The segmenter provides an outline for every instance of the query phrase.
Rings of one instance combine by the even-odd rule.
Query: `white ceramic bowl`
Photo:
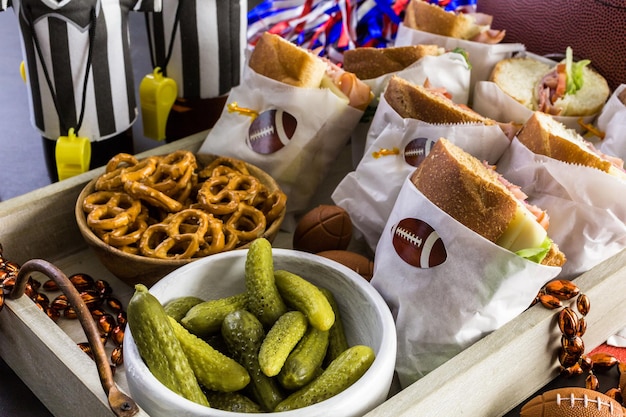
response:
[[[366,373],[349,388],[336,396],[314,405],[296,410],[270,414],[282,417],[295,416],[302,417],[361,416],[387,399],[393,376],[396,356],[396,329],[391,313],[381,296],[365,279],[350,269],[334,261],[312,254],[291,250],[273,248],[274,265],[276,269],[284,269],[300,275],[315,284],[326,287],[333,293],[339,306],[349,345],[364,344],[372,347],[376,354],[376,359]],[[206,299],[213,299],[235,294],[245,290],[244,267],[247,250],[243,249],[212,255],[183,266],[169,274],[149,289],[163,304],[180,296],[193,295]],[[131,396],[151,417],[244,417],[250,414],[229,412],[202,406],[185,399],[166,388],[152,375],[140,357],[132,336],[132,332],[127,330],[124,343],[125,369]]]

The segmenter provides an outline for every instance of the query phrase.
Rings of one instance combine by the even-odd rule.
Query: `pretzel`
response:
[[[240,201],[243,201],[251,205],[255,205],[265,199],[263,193],[267,191],[265,186],[255,177],[251,175],[233,175],[230,179],[226,187],[230,190],[235,191],[239,197]]]
[[[90,228],[101,230],[106,229],[111,230],[130,225],[133,223],[141,211],[141,203],[127,194],[119,192],[103,191],[98,191],[86,197],[83,203],[83,209],[87,213],[87,222]]]
[[[129,247],[137,243],[148,226],[147,220],[148,218],[148,212],[147,208],[143,207],[141,212],[132,224],[109,231],[100,231],[99,237],[106,243],[119,248],[122,247]]]
[[[240,203],[236,211],[225,221],[225,225],[233,229],[234,234],[236,235],[241,242],[248,242],[253,240],[262,236],[266,229],[266,219],[261,211],[251,206],[241,203]]]
[[[232,171],[246,175],[250,174],[246,164],[242,161],[227,157],[218,157],[215,159],[204,168],[200,172],[200,178],[206,178],[214,176],[214,171],[217,167],[220,170],[230,169]]]
[[[201,240],[206,234],[214,219],[206,213],[200,210],[194,209],[186,209],[169,216],[161,223],[151,225],[146,229],[141,238],[139,245],[140,252],[144,255],[155,258],[168,259],[187,259],[193,257],[195,253],[199,250]]]
[[[197,200],[207,208],[210,213],[218,215],[223,215],[230,214],[236,211],[240,202],[239,195],[234,191],[227,188],[230,178],[223,176],[211,177],[204,182],[197,195]]]
[[[280,216],[286,205],[287,197],[281,190],[276,190],[270,194],[260,206],[260,210],[264,213],[267,223],[270,224]]]
[[[198,256],[206,256],[224,251],[227,244],[230,245],[236,246],[237,242],[237,238],[233,233],[226,234],[224,228],[222,221],[212,216],[210,216],[212,220],[210,221],[208,231],[203,235],[197,255]]]
[[[158,170],[162,173],[175,179],[180,177],[187,172],[190,167],[193,171],[197,168],[197,164],[195,156],[192,152],[184,150],[177,150],[163,157],[159,163]]]
[[[123,187],[124,183],[128,181],[138,181],[152,174],[156,171],[158,157],[151,157],[138,161],[132,155],[124,154],[118,154],[110,160],[105,169],[105,173],[98,178],[95,185],[95,190],[117,190]]]
[[[183,209],[183,205],[178,201],[157,190],[146,184],[138,182],[127,182],[122,186],[126,192],[134,198],[139,199],[157,207],[162,208],[170,212],[178,212]]]

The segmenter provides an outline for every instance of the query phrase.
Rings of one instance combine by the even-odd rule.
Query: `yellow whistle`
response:
[[[139,88],[139,93],[141,105],[144,135],[149,138],[156,140],[162,140],[166,138],[166,126],[169,113],[177,96],[177,87],[176,83],[172,78],[164,77],[159,67],[156,67],[152,73],[145,76],[141,82]]]
[[[58,138],[55,148],[55,156],[59,181],[88,171],[91,157],[91,144],[88,138],[84,137],[76,137],[73,127],[68,131],[68,136],[62,136]]]
[[[24,83],[27,83],[26,76],[25,62],[21,60],[19,72],[20,70],[20,75]]]

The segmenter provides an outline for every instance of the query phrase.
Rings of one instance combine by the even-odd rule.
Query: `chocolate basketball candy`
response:
[[[626,415],[625,411],[617,401],[608,396],[596,391],[584,388],[572,387],[568,387],[551,390],[537,396],[532,399],[522,407],[520,417],[571,417],[575,416],[586,417],[622,417]]]
[[[410,265],[419,268],[431,268],[442,264],[447,259],[447,253],[443,242],[435,230],[428,224],[421,220],[413,218],[405,218],[392,228],[392,244],[397,254],[406,262]]]
[[[404,156],[406,163],[412,166],[417,167],[419,166],[429,152],[435,141],[431,139],[421,137],[411,140],[405,147],[404,152]]]
[[[315,253],[330,250],[345,250],[348,246],[352,237],[352,223],[346,210],[336,205],[319,205],[302,216],[297,225],[294,231],[292,245],[294,249]]]
[[[251,124],[248,133],[247,142],[251,149],[260,154],[271,154],[281,149],[293,138],[297,125],[297,121],[294,116],[280,109],[273,109],[262,112],[258,115]]]

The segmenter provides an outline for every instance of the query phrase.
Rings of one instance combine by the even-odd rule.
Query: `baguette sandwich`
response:
[[[438,5],[430,3],[424,0],[411,0],[406,8],[403,23],[406,27],[443,36],[489,44],[496,44],[501,42],[507,33],[503,30],[496,30],[491,28],[493,17],[487,14],[474,12],[470,13],[447,11]]]
[[[413,45],[381,48],[367,47],[359,47],[347,50],[343,54],[343,66],[344,70],[354,73],[360,80],[368,80],[405,69],[425,56],[438,56],[445,52],[444,48],[436,45],[421,45]]]
[[[309,88],[327,88],[347,102],[351,106],[361,110],[365,110],[374,97],[370,87],[364,83],[353,73],[346,71],[329,61],[314,54],[310,51],[300,47],[277,35],[265,32],[259,39],[251,53],[248,62],[248,66],[257,73],[280,82],[298,87]]]
[[[444,88],[433,88],[427,80],[423,85],[415,84],[395,75],[390,80],[385,90],[384,95],[386,101],[401,117],[416,119],[433,124],[456,123],[483,123],[487,125],[492,125],[496,123],[494,120],[484,117],[467,106],[455,103],[448,94]]]
[[[495,65],[490,78],[504,92],[531,110],[535,110],[554,115],[565,116],[576,116],[580,117],[593,115],[600,111],[610,95],[610,89],[605,78],[588,66],[590,61],[586,60],[574,62],[572,49],[568,47],[566,51],[566,58],[554,66],[530,57],[515,57],[502,60]]]
[[[442,210],[467,227],[490,241],[527,259],[544,265],[561,266],[566,262],[566,257],[547,235],[549,220],[547,213],[525,201],[526,197],[520,189],[507,181],[490,166],[479,160],[442,137],[433,146],[430,152],[409,179],[423,195]]]
[[[549,115],[541,112],[534,112],[519,131],[517,136],[518,140],[534,153],[544,155],[565,162],[595,168],[621,179],[626,180],[626,174],[623,160],[617,157],[607,155],[602,153],[594,147],[592,143],[586,140],[576,131],[567,127]]]

